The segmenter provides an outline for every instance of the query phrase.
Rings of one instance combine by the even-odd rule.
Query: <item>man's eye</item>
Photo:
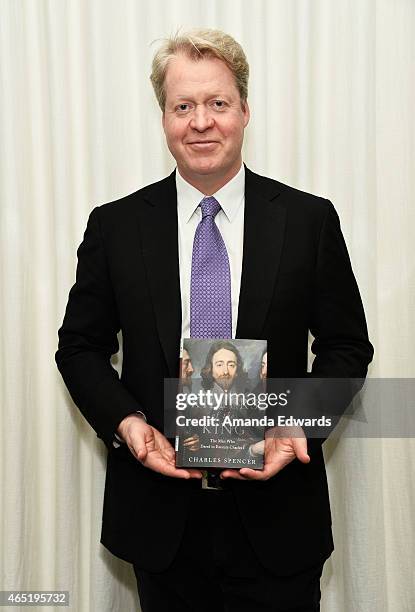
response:
[[[217,109],[221,109],[225,107],[225,102],[221,100],[216,100],[215,99],[214,104]]]
[[[189,106],[187,103],[183,103],[179,105],[178,104],[177,110],[183,112],[188,110]]]

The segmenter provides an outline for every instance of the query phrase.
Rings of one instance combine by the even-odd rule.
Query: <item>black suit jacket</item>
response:
[[[163,431],[163,378],[178,377],[178,358],[181,329],[181,305],[178,254],[177,200],[174,174],[121,199],[93,209],[79,250],[76,282],[71,290],[55,359],[72,398],[108,449],[101,542],[114,554],[147,570],[160,571],[167,567],[177,551],[183,533],[191,490],[201,485],[197,482],[166,477],[141,466],[125,445],[113,448],[113,435],[122,419],[135,410],[143,410],[150,424]],[[301,377],[306,375],[309,329],[315,338],[312,349],[315,354],[312,375],[323,377],[364,377],[374,350],[368,340],[363,308],[335,210],[329,201],[255,174],[246,168],[245,195],[244,250],[236,337],[268,340],[268,377]],[[306,465],[296,460],[267,482],[230,482],[251,543],[264,566],[281,575],[288,575],[328,557],[333,548],[327,481],[320,440],[309,439],[311,462]],[[118,351],[117,333],[121,330],[123,339],[123,365],[121,379],[110,363],[110,356]],[[202,535],[197,540],[203,552]]]

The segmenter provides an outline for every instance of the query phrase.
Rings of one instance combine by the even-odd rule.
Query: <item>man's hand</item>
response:
[[[297,457],[302,463],[310,463],[310,458],[307,452],[307,440],[301,427],[274,427],[266,432],[265,439],[265,447],[264,466],[263,470],[255,470],[248,468],[243,468],[239,470],[232,470],[228,469],[221,472],[221,478],[232,478],[242,480],[267,480],[276,474]]]
[[[134,457],[138,460],[146,467],[167,476],[186,479],[193,478],[201,478],[202,474],[200,470],[194,469],[180,469],[175,467],[175,452],[172,446],[165,436],[156,429],[148,424],[139,415],[131,414],[124,418],[118,427],[118,432],[128,446]]]
[[[197,434],[185,439],[183,443],[183,446],[187,448],[187,450],[194,452],[200,449],[200,442],[199,437]]]

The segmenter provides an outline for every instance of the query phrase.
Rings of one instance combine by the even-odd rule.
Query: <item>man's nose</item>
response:
[[[197,105],[192,115],[190,123],[190,127],[198,131],[204,131],[209,128],[213,127],[214,121],[213,117],[210,112],[205,106],[201,105]]]

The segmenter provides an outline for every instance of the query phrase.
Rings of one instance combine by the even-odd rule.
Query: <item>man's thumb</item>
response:
[[[145,439],[144,435],[140,435],[138,438],[134,440],[134,444],[133,445],[130,449],[135,457],[141,462],[145,461],[147,457],[147,448]]]
[[[145,446],[135,447],[135,454],[138,460],[141,462],[145,461],[145,460],[147,456],[147,450]]]
[[[300,438],[294,438],[293,441],[294,450],[297,458],[304,463],[310,463],[311,459],[307,452],[307,440],[304,436]]]

